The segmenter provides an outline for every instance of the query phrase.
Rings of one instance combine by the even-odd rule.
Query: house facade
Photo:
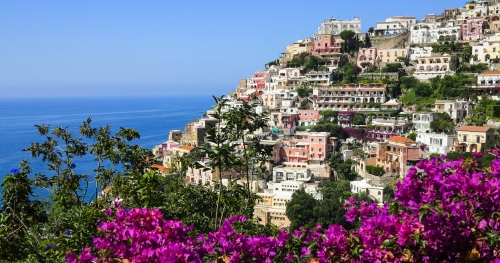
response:
[[[413,113],[413,129],[418,133],[424,133],[429,132],[431,131],[430,126],[431,122],[440,118],[440,113],[434,112],[415,112],[417,113]]]
[[[454,147],[454,142],[458,139],[457,135],[452,135],[432,133],[418,133],[416,140],[418,143],[427,145],[425,150],[432,154],[433,153],[438,154],[442,154],[446,155],[448,152],[452,151]]]
[[[416,142],[410,139],[404,137],[398,136],[393,136],[385,142],[378,143],[378,149],[376,157],[376,166],[383,167],[386,173],[391,176],[404,177],[410,168],[414,167],[420,160],[419,149],[416,145]]]
[[[494,130],[490,127],[484,126],[462,126],[456,130],[458,137],[454,144],[454,150],[458,152],[485,152],[488,148],[488,142],[495,140],[495,134]]]
[[[374,84],[356,84],[334,85],[327,87],[319,87],[313,89],[313,96],[314,108],[317,110],[326,110],[330,109],[336,111],[348,111],[349,109],[353,111],[377,111],[380,109],[374,106],[374,103],[382,103],[386,102],[386,84],[372,83]]]
[[[357,33],[361,33],[361,19],[357,18],[350,20],[341,20],[333,18],[328,18],[323,20],[322,24],[314,35],[314,39],[317,40],[321,39],[321,35],[328,34],[335,35],[339,35],[343,31],[347,30],[351,30]]]
[[[319,39],[314,41],[314,45],[313,43],[314,48],[310,54],[315,55],[323,53],[335,52],[339,52],[341,47],[341,43],[340,42],[336,42],[334,36],[330,34],[322,34]]]
[[[427,80],[439,76],[443,77],[445,75],[449,74],[453,74],[453,71],[457,68],[458,64],[458,57],[454,55],[444,54],[442,55],[438,54],[434,54],[430,57],[422,57],[417,60],[416,70],[413,75],[416,78],[420,80]]]

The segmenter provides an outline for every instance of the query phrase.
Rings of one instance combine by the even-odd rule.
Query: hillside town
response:
[[[370,26],[367,32],[361,32],[361,18],[346,20],[331,18],[324,19],[310,37],[292,42],[277,59],[264,64],[262,70],[240,80],[235,90],[227,94],[227,102],[222,110],[228,111],[252,104],[257,114],[266,114],[267,125],[246,136],[259,138],[260,143],[272,149],[270,157],[251,171],[251,190],[261,198],[255,206],[254,213],[262,224],[272,223],[279,227],[288,227],[291,223],[284,211],[294,192],[302,190],[320,201],[323,197],[317,186],[323,181],[349,178],[351,193],[363,193],[376,203],[383,204],[386,190],[393,188],[420,160],[445,155],[458,158],[479,152],[485,153],[499,142],[500,114],[500,33],[500,0],[479,0],[465,3],[463,7],[439,10],[422,18],[407,15],[389,17]],[[227,124],[218,122],[212,109],[199,118],[186,124],[183,130],[171,130],[167,141],[154,147],[153,151],[158,161],[156,168],[165,173],[177,170],[181,164],[178,158],[197,152],[200,146],[205,144],[209,127]],[[197,162],[199,166],[186,169],[186,183],[211,186],[220,178],[205,168],[209,160],[203,156]],[[247,183],[246,178],[233,178],[221,176],[224,186],[234,179],[243,184]],[[237,140],[233,145],[242,152],[247,151],[246,142]]]

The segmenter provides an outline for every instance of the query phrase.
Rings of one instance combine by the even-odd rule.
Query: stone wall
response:
[[[372,47],[375,47],[379,49],[385,49],[394,48],[401,45],[403,46],[401,47],[405,47],[410,35],[410,33],[404,33],[404,34],[384,36],[376,36],[370,37]]]

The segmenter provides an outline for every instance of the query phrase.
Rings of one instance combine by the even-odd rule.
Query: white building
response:
[[[446,155],[448,152],[452,151],[453,147],[453,142],[457,139],[457,135],[452,135],[432,133],[425,133],[419,132],[416,139],[416,142],[427,145],[427,150],[429,153],[444,154]]]
[[[422,48],[418,47],[411,47],[410,50],[410,60],[417,60],[418,58],[431,57],[432,53],[432,47],[424,47]]]
[[[311,180],[313,176],[313,174],[310,169],[306,168],[288,167],[279,166],[273,168],[273,182],[291,181],[306,182]]]
[[[412,27],[411,30],[411,43],[436,43],[438,38],[437,32],[441,24],[437,23],[419,23]]]
[[[383,191],[384,187],[378,186],[374,186],[370,184],[369,185],[369,180],[364,179],[366,180],[356,181],[352,181],[350,182],[351,190],[352,193],[365,193],[372,199],[380,204],[383,204]]]
[[[452,120],[456,123],[457,123],[464,119],[467,115],[469,103],[467,101],[463,100],[436,100],[434,109],[432,110],[435,112],[441,113],[445,113],[449,114]]]
[[[461,39],[461,26],[454,26],[452,22],[443,27],[442,28],[441,23],[419,23],[411,28],[411,43],[431,43],[457,41]]]
[[[377,35],[392,35],[404,33],[408,32],[410,28],[416,24],[416,17],[400,16],[396,16],[388,18],[383,22],[377,22],[374,34]]]
[[[442,77],[446,75],[453,75],[455,70],[458,65],[458,57],[454,55],[444,54],[434,54],[430,57],[426,57],[417,59],[416,70],[413,75],[416,78],[420,80],[428,80],[435,77],[440,76]]]
[[[338,35],[343,31],[347,30],[351,30],[357,33],[361,33],[361,21],[358,17],[352,20],[340,20],[333,18],[324,19],[324,20],[318,30],[314,35],[314,40],[321,40],[321,35],[325,34]]]
[[[480,43],[478,43],[472,47],[472,55],[470,61],[471,65],[473,63],[489,63],[491,58],[492,59],[498,59],[500,56],[500,43],[491,43],[484,41]],[[477,54],[477,60],[474,60],[474,58]]]
[[[313,93],[314,109],[319,110],[325,110],[330,109],[336,111],[346,111],[350,109],[354,111],[379,111],[377,107],[371,108],[370,103],[382,103],[386,102],[386,84],[374,84],[355,84],[335,85],[330,87],[314,88]]]
[[[417,112],[413,114],[413,122],[414,126],[413,127],[417,133],[423,133],[430,132],[430,123],[434,120],[440,119],[439,118],[440,113],[434,112]]]
[[[484,72],[478,75],[477,85],[479,86],[486,87],[488,86],[492,87],[496,86],[500,86],[500,71],[486,71],[488,72]]]

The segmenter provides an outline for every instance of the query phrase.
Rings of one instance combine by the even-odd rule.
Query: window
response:
[[[322,139],[319,139],[319,143],[322,143]]]
[[[314,143],[314,138],[311,138],[310,141],[312,143]]]
[[[467,135],[463,135],[463,140],[464,142],[467,141]]]
[[[476,142],[479,143],[480,143],[480,136],[476,136]]]
[[[378,191],[378,195],[381,195],[381,191]]]

